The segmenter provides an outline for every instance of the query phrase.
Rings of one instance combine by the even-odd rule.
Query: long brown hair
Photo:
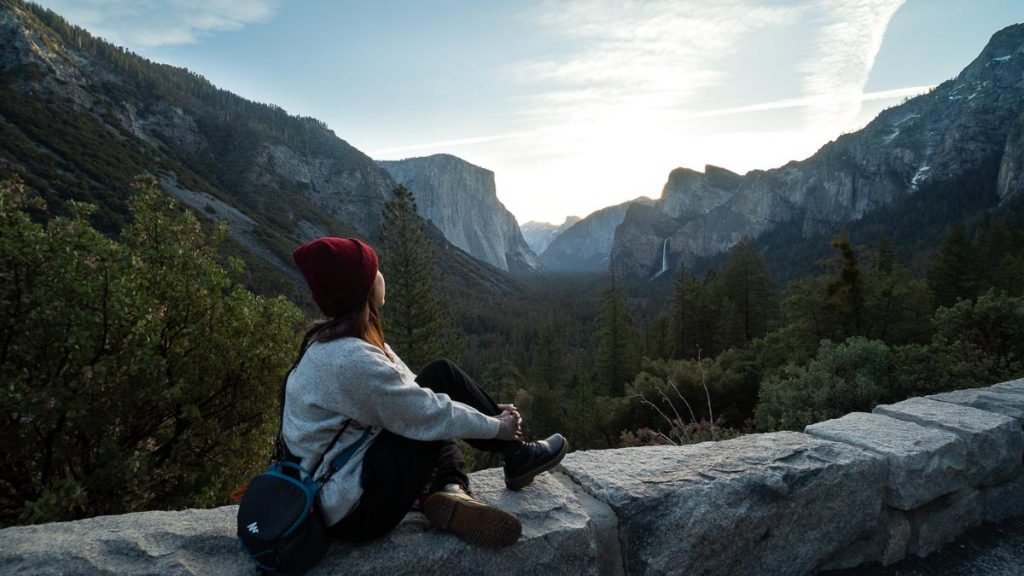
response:
[[[394,363],[394,359],[385,347],[384,332],[379,312],[369,296],[363,306],[343,316],[322,318],[315,321],[309,326],[304,335],[299,353],[300,357],[309,345],[314,342],[323,343],[346,337],[354,337],[359,338],[381,349],[388,358]]]

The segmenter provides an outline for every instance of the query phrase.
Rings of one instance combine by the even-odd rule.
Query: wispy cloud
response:
[[[431,149],[443,149],[520,139],[540,136],[551,131],[549,130],[532,130],[534,131],[490,135],[459,138],[430,142],[386,148],[372,151],[368,154],[375,158],[382,159],[402,153]]]
[[[51,9],[70,21],[114,43],[131,47],[148,47],[194,43],[211,34],[241,29],[247,25],[266,21],[274,17],[282,0],[36,0],[39,4]]]
[[[802,7],[762,6],[750,0],[723,0],[711,3],[692,0],[654,0],[640,1],[579,0],[541,4],[534,17],[538,26],[576,48],[567,55],[522,64],[512,71],[512,78],[540,87],[539,93],[531,98],[524,114],[534,120],[576,123],[601,121],[610,117],[636,119],[676,108],[694,93],[721,84],[728,76],[714,64],[735,51],[741,39],[752,31],[793,21],[803,11]]]
[[[860,105],[864,102],[894,99],[904,97],[911,97],[922,94],[932,89],[935,85],[924,85],[864,93],[853,93],[841,92],[772,101],[743,106],[722,108],[684,114],[688,118],[697,118],[714,117],[775,110],[798,108],[811,108],[820,109],[841,107],[845,109]]]
[[[825,0],[820,3],[821,13],[816,16],[820,21],[813,50],[799,67],[803,77],[804,97],[820,99],[820,103],[813,106],[807,121],[816,131],[837,132],[845,129],[856,116],[860,108],[860,98],[892,16],[905,0]]]

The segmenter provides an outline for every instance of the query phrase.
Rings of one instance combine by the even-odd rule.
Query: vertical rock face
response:
[[[560,271],[597,271],[606,270],[609,266],[609,257],[616,229],[623,220],[629,207],[634,204],[648,206],[654,202],[644,196],[624,203],[599,210],[574,223],[555,238],[540,256],[541,261],[546,269]]]
[[[439,155],[395,161],[378,161],[379,165],[399,184],[403,185],[414,194],[420,214],[439,228],[450,242],[477,258],[506,271],[526,271],[536,269],[539,263],[536,255],[527,244],[514,217],[497,198],[493,172],[469,163],[450,155]]]
[[[559,225],[546,222],[530,221],[524,224],[520,227],[525,240],[535,254],[539,255],[543,253],[550,244],[553,241],[563,232],[570,227],[582,219],[576,216],[568,216],[563,223]]]
[[[639,212],[624,219],[611,254],[618,274],[640,277],[660,267],[660,255],[653,254],[648,248],[670,237],[671,261],[688,263],[696,257],[711,256],[726,250],[744,235],[757,236],[782,225],[794,227],[805,237],[831,232],[839,226],[859,220],[871,212],[915,194],[975,172],[992,173],[992,182],[971,182],[979,188],[992,189],[1002,202],[1021,193],[1024,181],[1024,27],[1021,23],[997,32],[980,55],[955,78],[943,83],[930,92],[887,110],[860,131],[842,136],[807,159],[767,171],[753,171],[743,176],[710,166],[702,173],[684,169],[673,170],[658,202],[660,211],[675,222],[668,233],[650,228],[650,216]]]

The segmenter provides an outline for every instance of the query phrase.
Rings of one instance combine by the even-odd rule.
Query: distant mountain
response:
[[[581,219],[576,216],[568,216],[562,224],[554,224],[546,222],[529,221],[521,226],[521,230],[524,238],[535,254],[541,254],[555,238],[571,226]]]
[[[93,37],[50,11],[18,0],[0,0],[0,177],[17,173],[44,196],[52,213],[62,213],[68,199],[89,201],[100,207],[94,219],[99,227],[113,233],[125,223],[131,179],[142,172],[156,175],[168,191],[205,218],[230,221],[232,249],[247,262],[251,282],[270,292],[303,292],[303,285],[289,258],[293,246],[320,235],[358,235],[373,241],[378,239],[382,209],[396,182],[370,158],[338,137],[319,120],[291,116],[276,106],[251,102],[219,88],[186,69],[154,63]],[[474,287],[515,290],[511,281],[496,269],[476,262],[461,250],[448,248],[442,236],[432,234],[445,269],[454,283]]]
[[[642,205],[649,205],[654,202],[644,196],[636,199],[596,211],[570,226],[555,238],[541,255],[541,261],[546,270],[579,272],[586,271],[603,271],[609,268],[609,257],[616,229],[623,220],[629,206],[633,204]]]
[[[917,244],[940,233],[945,225],[974,213],[997,208],[1019,195],[1024,187],[1024,25],[1016,24],[996,33],[978,57],[954,79],[943,83],[930,92],[884,111],[865,128],[828,143],[810,158],[770,170],[755,170],[743,176],[709,166],[703,173],[682,169],[672,172],[660,198],[653,207],[633,205],[617,231],[611,253],[616,273],[625,277],[651,277],[668,261],[671,267],[711,257],[733,246],[743,235],[766,236],[762,243],[780,261],[803,240],[830,235],[841,226],[892,233],[879,224],[883,219],[891,229],[914,222],[913,230],[899,232],[905,243]]]
[[[379,165],[399,184],[406,186],[414,195],[420,213],[439,228],[450,242],[477,258],[506,271],[522,272],[535,270],[539,264],[537,257],[525,241],[515,218],[497,198],[493,172],[447,154],[393,161],[377,161]]]

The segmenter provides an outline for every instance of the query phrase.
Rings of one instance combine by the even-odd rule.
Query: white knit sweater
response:
[[[435,440],[459,438],[493,439],[498,433],[499,421],[449,397],[418,386],[415,376],[388,346],[387,351],[397,360],[393,364],[380,349],[360,339],[347,337],[324,343],[312,343],[300,362],[288,377],[282,431],[286,445],[306,469],[313,466],[346,420],[353,420],[314,475],[319,478],[338,454],[357,441],[368,427],[372,428],[371,436],[321,490],[321,498],[324,521],[330,526],[341,520],[355,505],[362,494],[361,477],[363,457],[366,450],[382,429],[415,440]]]

